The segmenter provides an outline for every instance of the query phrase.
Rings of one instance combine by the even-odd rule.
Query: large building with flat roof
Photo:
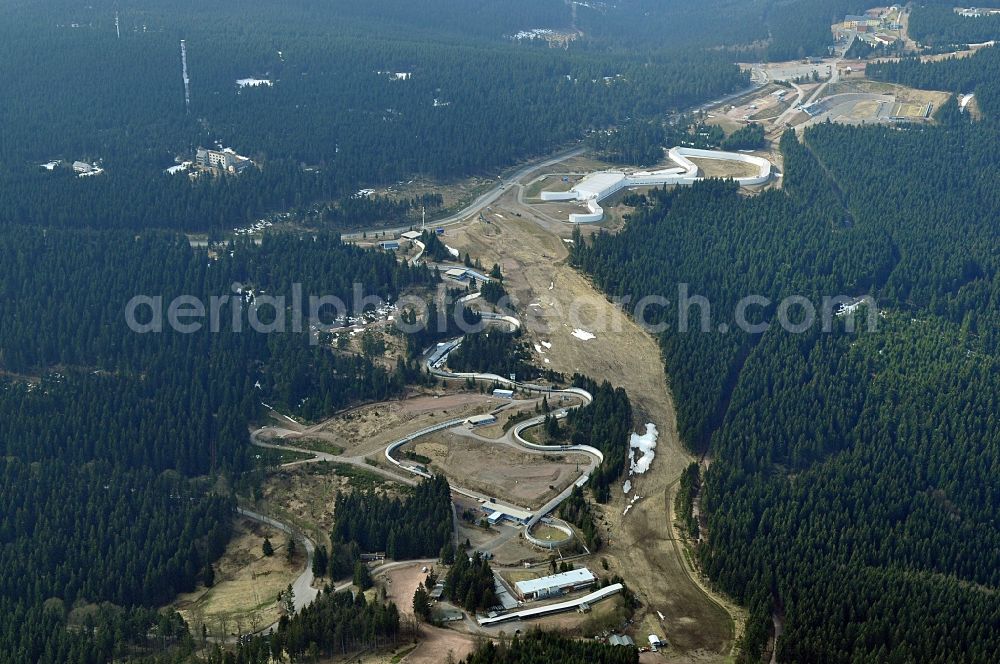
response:
[[[497,419],[495,415],[489,414],[484,414],[480,415],[475,415],[467,418],[465,422],[471,427],[485,426],[496,423]]]
[[[533,515],[531,512],[507,506],[501,505],[492,501],[488,501],[482,505],[482,510],[489,515],[491,523],[496,523],[504,519],[512,521],[519,524],[523,524],[530,520]]]
[[[549,576],[517,582],[515,586],[516,592],[521,600],[542,599],[561,595],[592,586],[597,580],[595,575],[586,568],[581,568]]]

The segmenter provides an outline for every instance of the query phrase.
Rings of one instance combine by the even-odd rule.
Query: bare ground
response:
[[[457,485],[534,509],[542,505],[580,477],[581,471],[589,466],[590,458],[581,454],[566,454],[558,457],[528,453],[510,445],[494,444],[445,431],[430,435],[405,448],[432,459],[432,467],[439,470]]]
[[[311,437],[326,437],[346,450],[345,454],[356,456],[377,456],[389,443],[421,427],[452,418],[466,417],[487,412],[509,402],[473,392],[462,392],[448,395],[426,395],[399,401],[386,402],[359,408],[329,420],[310,433]]]
[[[644,498],[623,519],[624,497],[616,490],[612,503],[602,510],[611,541],[600,556],[608,559],[611,573],[619,572],[638,593],[644,604],[643,614],[659,609],[665,613],[676,657],[702,661],[724,661],[730,653],[736,629],[732,615],[691,578],[671,528],[672,503],[668,491],[692,457],[679,441],[672,399],[656,341],[616,307],[567,263],[568,251],[564,239],[571,236],[571,226],[532,218],[532,207],[518,204],[514,195],[508,194],[493,207],[520,212],[523,216],[508,215],[504,224],[471,224],[457,231],[451,245],[480,258],[484,264],[500,263],[507,278],[505,285],[520,303],[529,340],[553,344],[544,352],[551,368],[569,375],[578,372],[625,387],[634,405],[637,430],[647,422],[655,423],[660,433],[656,459],[650,472],[634,480],[635,491]],[[577,328],[594,333],[596,338],[584,341],[572,335]]]
[[[420,642],[416,649],[401,661],[407,664],[439,664],[445,661],[450,651],[456,662],[471,653],[475,644],[475,639],[470,635],[447,629],[433,627],[422,623],[419,627],[420,633]],[[413,619],[413,595],[418,585],[428,576],[420,570],[422,565],[418,563],[411,566],[393,569],[386,574],[386,597],[396,603],[403,619]]]
[[[740,162],[709,159],[691,158],[691,161],[697,165],[703,177],[726,178],[747,177],[756,174],[756,169],[753,165]]]

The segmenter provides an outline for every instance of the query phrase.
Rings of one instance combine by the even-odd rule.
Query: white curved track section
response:
[[[650,171],[601,171],[590,174],[568,191],[541,191],[540,198],[544,201],[580,201],[586,205],[588,213],[570,213],[569,220],[573,224],[598,222],[603,219],[604,211],[599,202],[626,188],[645,186],[662,186],[667,185],[688,186],[702,179],[698,166],[689,158],[738,162],[755,166],[757,173],[751,176],[734,178],[735,182],[741,186],[752,186],[764,184],[770,180],[773,168],[771,162],[764,158],[748,154],[679,147],[669,149],[668,156],[678,166]]]
[[[571,387],[562,389],[519,382],[493,373],[452,372],[439,368],[446,362],[448,354],[462,343],[460,338],[439,344],[427,353],[426,366],[430,373],[441,378],[464,379],[494,383],[528,392],[534,392],[547,395],[569,395],[581,398],[586,406],[593,401],[592,394],[581,388]],[[573,540],[572,529],[560,520],[549,518],[550,525],[569,535],[567,539],[555,542],[534,537],[530,532],[538,523],[569,497],[575,487],[585,485],[590,479],[589,471],[554,498],[537,510],[525,525],[525,538],[534,545],[547,549],[559,548]],[[421,467],[395,458],[392,454],[403,446],[429,434],[463,424],[466,418],[457,418],[426,427],[390,443],[385,449],[384,455],[389,462],[398,468],[423,478],[430,478],[431,474]],[[595,468],[604,462],[604,455],[599,449],[585,445],[539,445],[524,439],[520,434],[528,428],[542,424],[546,417],[542,415],[517,424],[513,430],[513,438],[521,445],[529,449],[546,453],[580,452],[591,456],[596,460]],[[520,320],[510,316],[483,313],[484,320],[496,320],[510,323],[513,328],[520,328]],[[453,492],[476,498],[475,493],[453,486]]]

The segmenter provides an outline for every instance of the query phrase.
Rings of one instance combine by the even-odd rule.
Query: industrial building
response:
[[[472,427],[484,426],[496,423],[497,417],[491,414],[483,414],[472,416],[466,419],[466,424]]]
[[[586,205],[588,212],[569,214],[569,223],[594,223],[603,220],[604,211],[599,202],[626,188],[645,186],[690,185],[701,179],[698,166],[688,157],[710,160],[735,161],[756,166],[757,172],[754,176],[733,178],[741,186],[754,186],[766,183],[771,178],[772,166],[767,159],[746,154],[676,147],[669,150],[669,158],[679,166],[650,171],[640,171],[629,173],[621,171],[603,171],[590,174],[568,191],[542,191],[540,195],[542,201],[580,201]]]
[[[238,174],[243,172],[254,163],[249,158],[239,155],[231,149],[227,148],[220,150],[214,150],[198,148],[195,161],[201,167],[207,169],[212,169],[233,174]]]
[[[400,249],[400,243],[395,240],[388,240],[386,241],[379,242],[379,246],[384,250],[390,250],[394,251]]]
[[[483,511],[489,515],[490,523],[498,523],[503,520],[508,520],[518,524],[524,524],[528,522],[533,515],[531,512],[512,507],[504,506],[492,501],[488,501],[481,505]]]
[[[446,271],[445,274],[449,278],[460,281],[464,281],[467,277],[468,273],[468,270],[464,268],[451,268]]]
[[[634,642],[629,636],[625,635],[611,635],[608,639],[608,644],[615,646],[635,646]]]
[[[492,395],[495,397],[507,399],[513,399],[514,394],[513,390],[507,389],[498,389],[493,389]]]
[[[521,601],[543,599],[558,596],[592,586],[597,580],[595,575],[586,568],[580,568],[557,574],[530,580],[520,581],[515,584],[515,590]]]

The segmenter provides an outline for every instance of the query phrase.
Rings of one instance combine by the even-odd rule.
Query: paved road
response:
[[[412,486],[416,486],[416,481],[410,477],[398,474],[384,468],[370,465],[363,456],[351,456],[337,455],[296,447],[292,445],[263,442],[259,437],[262,433],[275,427],[262,427],[255,431],[251,432],[251,441],[254,446],[269,449],[289,451],[310,455],[310,458],[290,462],[280,465],[284,468],[288,468],[324,461],[347,464],[384,477],[391,480]]]
[[[300,575],[293,583],[294,600],[295,612],[299,611],[313,602],[318,595],[318,590],[313,587],[314,577],[312,570],[312,564],[315,551],[315,544],[303,534],[293,530],[290,526],[271,517],[243,508],[237,508],[237,512],[242,516],[267,524],[303,542],[307,555],[307,559],[304,571]]]
[[[535,161],[529,162],[508,175],[498,178],[498,183],[492,188],[478,197],[471,203],[459,211],[447,217],[429,222],[433,227],[446,227],[460,223],[477,214],[500,198],[510,187],[516,185],[534,171],[546,168],[562,161],[584,154],[587,149],[582,146],[578,146]],[[354,241],[362,239],[364,235],[373,236],[380,233],[398,234],[411,229],[412,225],[385,229],[381,228],[342,234],[342,238],[346,241]]]

